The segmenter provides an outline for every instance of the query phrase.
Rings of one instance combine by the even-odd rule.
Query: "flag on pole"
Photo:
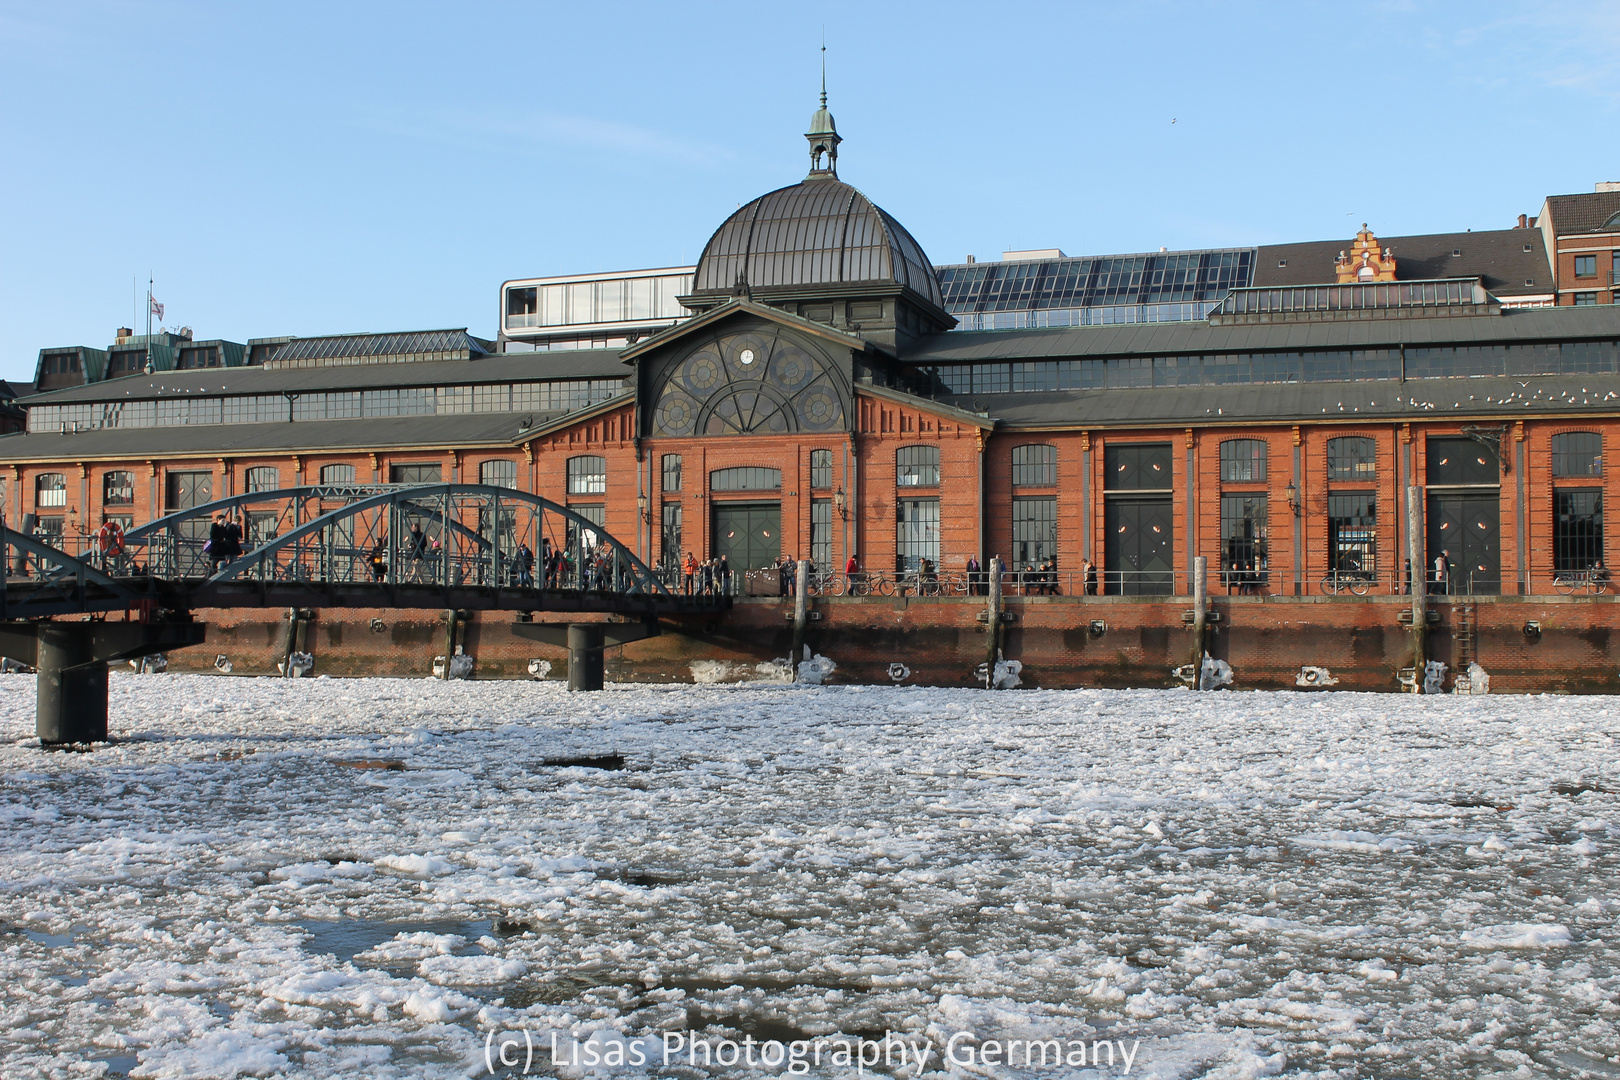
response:
[[[160,320],[164,317],[164,305],[156,300],[149,291],[148,297],[150,309],[150,313]]]

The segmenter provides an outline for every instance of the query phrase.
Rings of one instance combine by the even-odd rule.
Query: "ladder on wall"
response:
[[[1460,694],[1472,693],[1468,672],[1470,664],[1476,660],[1476,611],[1472,602],[1453,602],[1452,609],[1455,647],[1454,654],[1454,692]]]

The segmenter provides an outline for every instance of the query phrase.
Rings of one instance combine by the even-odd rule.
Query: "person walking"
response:
[[[965,571],[968,587],[969,595],[978,595],[979,583],[979,578],[981,574],[981,565],[975,555],[970,555],[967,559],[965,566]]]
[[[1097,595],[1098,578],[1096,566],[1088,559],[1084,559],[1082,566],[1082,578],[1084,595],[1093,596]]]
[[[1443,549],[1441,553],[1436,557],[1434,564],[1434,572],[1435,592],[1446,595],[1450,591],[1449,587],[1450,581],[1449,577],[1450,563],[1448,550]]]
[[[227,561],[226,552],[226,534],[225,515],[219,514],[210,525],[209,538],[204,547],[209,559],[211,572],[216,571]]]

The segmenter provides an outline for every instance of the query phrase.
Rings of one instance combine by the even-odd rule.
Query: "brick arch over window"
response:
[[[1552,476],[1557,477],[1598,477],[1602,475],[1602,438],[1600,433],[1589,431],[1571,431],[1554,434],[1551,439],[1552,461]]]
[[[940,482],[940,452],[938,446],[926,445],[902,446],[896,450],[896,485],[901,488],[916,487],[938,487]]]
[[[1054,487],[1057,483],[1058,452],[1055,445],[1043,443],[1015,445],[1011,450],[1011,482],[1013,487]]]

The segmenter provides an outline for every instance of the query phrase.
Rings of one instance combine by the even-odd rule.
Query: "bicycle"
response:
[[[1593,594],[1600,594],[1607,591],[1610,582],[1606,572],[1600,573],[1588,570],[1563,572],[1554,575],[1553,584],[1560,593],[1569,595],[1582,591]]]
[[[1333,571],[1324,577],[1321,584],[1322,590],[1327,593],[1336,594],[1347,591],[1359,596],[1367,595],[1373,583],[1371,575],[1355,571]]]

